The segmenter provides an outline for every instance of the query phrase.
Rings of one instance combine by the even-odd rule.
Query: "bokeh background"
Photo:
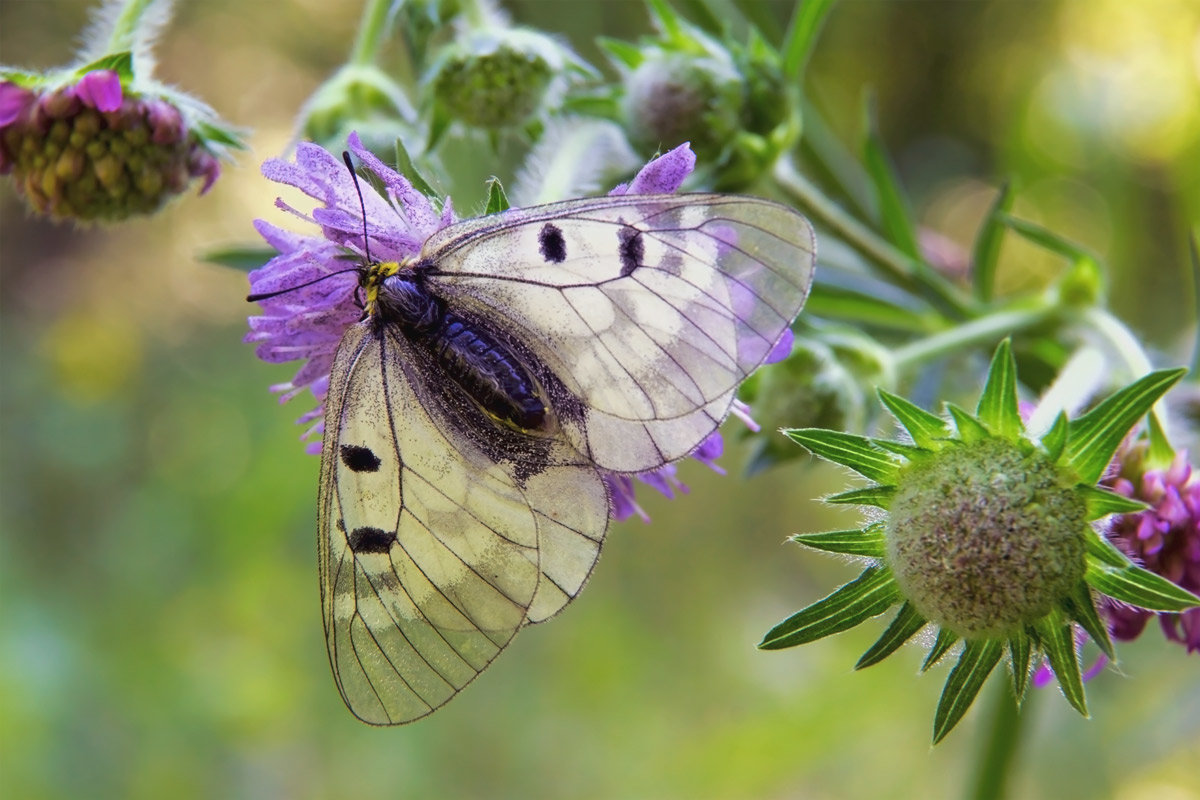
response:
[[[206,0],[181,4],[159,47],[159,76],[205,98],[229,120],[253,129],[251,147],[205,197],[186,197],[155,218],[110,228],[77,229],[27,218],[8,185],[0,185],[0,527],[0,795],[15,798],[97,797],[896,798],[962,796],[985,733],[989,690],[956,731],[935,750],[927,742],[945,668],[917,677],[922,652],[913,647],[858,675],[850,667],[883,628],[879,621],[804,648],[764,654],[752,646],[770,625],[855,575],[854,566],[782,543],[787,534],[853,523],[811,499],[842,487],[838,472],[802,460],[744,480],[739,446],[725,456],[728,477],[685,468],[689,497],[644,500],[653,522],[616,524],[589,588],[562,618],[526,633],[462,696],[427,720],[399,729],[370,729],[346,713],[329,677],[318,609],[314,526],[317,459],[303,454],[293,420],[310,407],[303,398],[281,409],[265,388],[293,371],[260,363],[243,343],[245,276],[198,259],[215,245],[254,243],[253,217],[280,218],[257,163],[285,149],[299,105],[347,54],[360,10],[358,2]],[[1113,306],[1167,366],[1189,360],[1194,327],[1185,232],[1200,221],[1200,6],[1192,0],[1072,0],[961,2],[851,0],[835,7],[810,66],[808,92],[852,151],[859,139],[863,90],[875,88],[880,125],[924,226],[966,246],[1001,180],[1019,181],[1018,212],[1101,253],[1112,270]],[[1052,689],[1033,693],[1029,731],[1013,779],[1014,798],[1200,799],[1200,661],[1151,630],[1087,688],[1094,719],[1082,720]],[[88,10],[76,0],[1,0],[0,61],[37,68],[65,63]],[[639,2],[543,2],[507,3],[517,19],[562,34],[597,64],[596,34],[629,38],[647,30],[647,15]],[[511,179],[515,164],[480,147],[455,162],[455,206],[471,209],[490,174]],[[1061,265],[1033,249],[1009,242],[1002,278],[1011,289],[1041,284]],[[790,3],[760,3],[753,11],[781,28]]]

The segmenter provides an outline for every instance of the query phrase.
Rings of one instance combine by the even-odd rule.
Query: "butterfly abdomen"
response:
[[[545,421],[546,406],[534,381],[507,347],[476,323],[447,309],[441,300],[429,292],[419,280],[394,276],[385,281],[379,296],[380,315],[384,322],[396,322],[411,341],[429,351],[448,376],[465,391],[489,414],[520,429],[529,431],[541,429]]]

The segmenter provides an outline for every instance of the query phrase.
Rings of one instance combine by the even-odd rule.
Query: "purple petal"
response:
[[[696,158],[688,143],[684,143],[665,154],[647,163],[638,173],[629,184],[616,187],[609,195],[668,194],[676,192],[695,167]]]
[[[112,112],[121,109],[123,97],[121,84],[119,75],[114,70],[95,70],[83,76],[75,86],[75,94],[84,104],[103,112]]]
[[[794,341],[794,332],[788,327],[779,340],[774,346],[768,355],[764,363],[769,364],[776,363],[784,360],[790,355]]]
[[[33,104],[35,100],[34,92],[7,81],[0,83],[0,127],[9,125],[21,117]]]

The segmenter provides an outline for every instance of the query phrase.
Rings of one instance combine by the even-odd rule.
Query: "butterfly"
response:
[[[460,222],[434,233],[411,261],[364,263],[360,277],[364,315],[345,332],[334,358],[326,402],[318,507],[321,597],[329,659],[339,691],[349,709],[367,724],[390,725],[419,719],[445,704],[487,667],[521,628],[555,616],[579,593],[597,560],[611,517],[605,473],[630,474],[654,470],[688,455],[713,433],[729,412],[740,384],[767,359],[804,304],[812,279],[815,248],[813,230],[800,214],[773,202],[745,196],[686,194],[601,197],[519,209]]]

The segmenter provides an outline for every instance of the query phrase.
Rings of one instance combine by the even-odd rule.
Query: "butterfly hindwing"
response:
[[[519,210],[460,223],[432,236],[421,253],[436,292],[454,305],[494,320],[531,349],[538,364],[557,377],[586,413],[582,420],[563,413],[563,435],[598,467],[615,472],[645,472],[687,455],[714,431],[731,407],[738,385],[765,360],[803,305],[811,284],[814,256],[813,230],[804,219],[786,207],[756,198],[720,195],[657,195],[593,198]]]
[[[321,580],[327,642],[333,672],[348,707],[365,722],[390,725],[418,718],[441,706],[491,662],[522,625],[549,617],[576,595],[593,567],[608,522],[607,494],[598,472],[571,448],[550,437],[533,438],[496,424],[442,380],[427,355],[378,320],[368,319],[346,332],[331,370],[319,497]]]

